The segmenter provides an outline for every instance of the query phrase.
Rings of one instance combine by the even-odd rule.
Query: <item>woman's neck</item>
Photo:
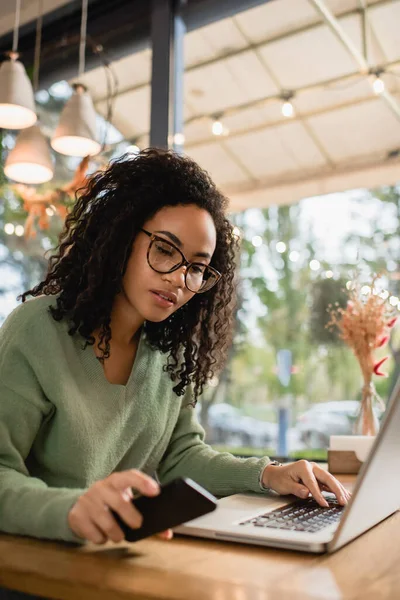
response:
[[[128,347],[132,345],[136,345],[144,322],[144,320],[130,303],[122,290],[115,298],[111,313],[111,319],[110,326],[112,334],[112,340],[113,344],[122,347]],[[99,328],[93,333],[97,343],[99,339]]]

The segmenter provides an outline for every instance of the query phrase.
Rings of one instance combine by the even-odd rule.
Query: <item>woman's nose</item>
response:
[[[164,274],[163,278],[167,281],[179,288],[184,288],[185,286],[185,276],[187,267],[183,264],[180,268],[170,273],[168,273]]]

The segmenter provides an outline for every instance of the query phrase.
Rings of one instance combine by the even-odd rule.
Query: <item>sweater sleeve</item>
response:
[[[159,466],[158,473],[161,483],[166,483],[177,477],[190,477],[209,491],[215,495],[221,496],[252,491],[261,493],[260,476],[264,468],[270,461],[269,457],[257,458],[238,458],[227,452],[221,453],[214,450],[204,442],[205,433],[198,421],[193,407],[189,405],[191,393],[189,389],[183,400],[181,411],[167,450]]]
[[[0,330],[0,532],[82,543],[82,539],[75,535],[68,526],[67,517],[69,510],[85,490],[48,487],[44,481],[30,476],[25,462],[41,426],[53,413],[54,407],[41,390],[38,380],[30,365],[27,353],[20,349],[18,327],[14,327],[15,319],[11,318]]]

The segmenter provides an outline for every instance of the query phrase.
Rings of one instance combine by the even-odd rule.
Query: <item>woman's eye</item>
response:
[[[193,268],[194,273],[199,274],[204,274],[205,270],[206,270],[206,266],[201,267],[201,266],[196,265],[192,265],[192,270]]]
[[[163,255],[172,256],[173,253],[172,250],[169,249],[162,246],[156,245],[157,251]]]

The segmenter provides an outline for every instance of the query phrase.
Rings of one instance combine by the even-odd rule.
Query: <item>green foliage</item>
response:
[[[257,449],[249,447],[234,447],[218,445],[214,445],[213,448],[220,452],[228,452],[236,456],[245,458],[253,456],[259,457],[268,456],[272,458],[276,455],[276,449],[269,448],[261,449]],[[327,450],[321,449],[303,449],[305,450],[296,451],[291,453],[289,459],[298,460],[302,459],[320,461],[327,461]]]
[[[332,330],[326,327],[330,319],[329,306],[345,307],[347,302],[346,283],[346,279],[339,279],[327,278],[325,279],[320,279],[314,282],[311,289],[312,305],[310,319],[310,331],[313,342],[323,344],[337,344],[341,342],[336,328]]]

